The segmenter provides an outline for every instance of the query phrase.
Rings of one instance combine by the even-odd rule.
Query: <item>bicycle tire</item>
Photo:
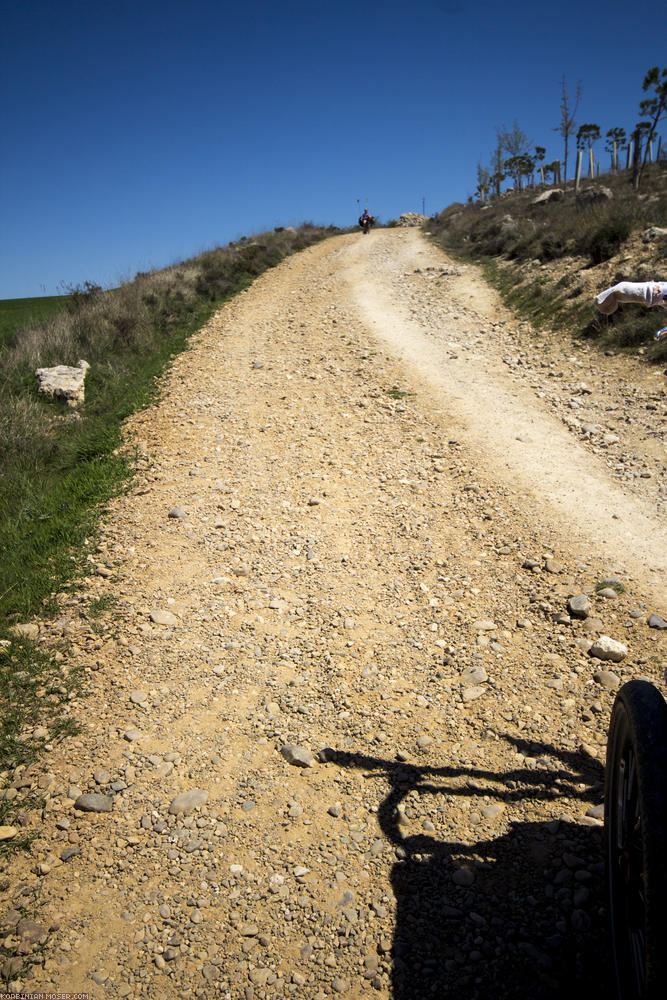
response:
[[[658,689],[646,681],[632,680],[619,690],[613,707],[608,734],[605,781],[605,842],[610,931],[619,1000],[653,1000],[664,997],[667,972],[667,802],[667,704]]]

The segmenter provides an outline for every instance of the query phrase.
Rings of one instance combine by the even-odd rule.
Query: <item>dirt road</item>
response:
[[[7,776],[18,798],[40,789],[46,810],[23,817],[37,835],[31,856],[15,857],[4,873],[3,933],[10,964],[4,970],[14,989],[87,992],[96,997],[362,998],[557,997],[577,984],[596,993],[606,984],[600,806],[606,726],[617,683],[639,674],[663,681],[665,632],[647,625],[650,613],[664,611],[664,401],[660,376],[622,359],[562,350],[512,323],[474,269],[455,264],[411,230],[339,237],[288,260],[222,309],[171,368],[160,404],[131,420],[127,437],[138,456],[135,488],[112,505],[91,562],[99,568],[88,590],[41,629],[44,643],[67,637],[73,665],[85,668],[89,695],[69,705],[83,732],[48,753],[43,767]],[[589,649],[601,634],[625,645],[620,662],[601,662]],[[589,596],[586,619],[567,613],[572,595]]]

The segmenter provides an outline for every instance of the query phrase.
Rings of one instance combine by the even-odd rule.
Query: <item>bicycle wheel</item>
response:
[[[613,708],[608,734],[605,785],[605,834],[607,879],[611,935],[619,1000],[652,1000],[664,997],[667,965],[667,704],[657,688],[645,681],[632,680],[619,689]]]

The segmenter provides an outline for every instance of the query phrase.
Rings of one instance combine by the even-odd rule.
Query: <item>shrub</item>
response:
[[[629,237],[633,228],[631,220],[625,212],[612,213],[597,226],[582,236],[577,247],[578,252],[589,257],[592,264],[596,265],[612,258]]]

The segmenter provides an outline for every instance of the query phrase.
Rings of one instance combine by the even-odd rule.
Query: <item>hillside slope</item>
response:
[[[425,227],[444,248],[485,265],[485,274],[501,292],[506,302],[546,336],[552,331],[559,340],[566,336],[585,341],[603,351],[639,353],[652,363],[667,363],[667,343],[655,345],[652,334],[667,321],[664,310],[650,310],[626,306],[610,317],[603,317],[593,309],[594,294],[619,281],[667,280],[665,258],[667,251],[667,161],[649,167],[638,192],[633,191],[628,172],[582,180],[579,192],[555,187],[507,194],[484,204],[450,205]]]

